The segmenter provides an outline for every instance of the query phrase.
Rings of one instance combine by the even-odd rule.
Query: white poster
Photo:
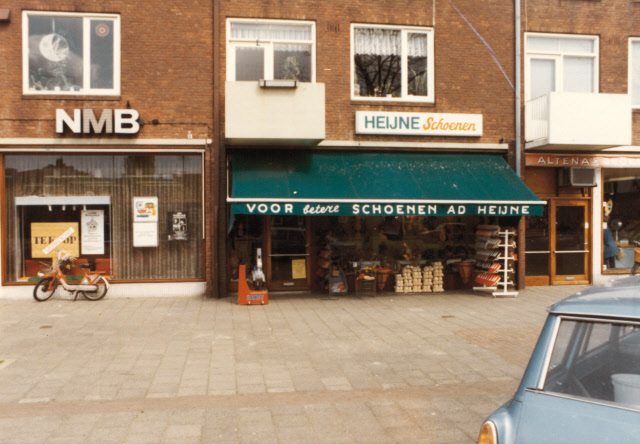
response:
[[[133,222],[133,247],[158,247],[159,242],[158,239],[158,223],[137,222]]]
[[[134,197],[133,200],[134,222],[158,222],[158,197]]]
[[[81,210],[81,245],[82,255],[105,255],[104,221],[104,210]]]

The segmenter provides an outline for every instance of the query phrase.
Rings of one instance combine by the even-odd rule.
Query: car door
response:
[[[527,389],[524,394],[522,408],[516,434],[516,443],[521,444],[546,444],[550,443],[565,444],[569,443],[596,444],[617,443],[615,444],[637,443],[640,436],[640,411],[628,409],[610,404],[593,401],[587,401],[557,394],[553,394]]]

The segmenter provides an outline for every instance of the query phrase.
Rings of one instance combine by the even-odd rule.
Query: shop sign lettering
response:
[[[139,132],[141,126],[138,122],[139,114],[136,110],[130,109],[104,109],[98,119],[92,109],[75,109],[73,112],[73,117],[69,116],[64,109],[56,109],[56,133],[63,133],[65,126],[72,132],[76,134],[104,133],[109,134],[135,134]]]
[[[302,215],[365,216],[451,216],[474,215],[499,216],[515,216],[542,215],[542,205],[506,204],[502,205],[492,204],[392,204],[358,203],[308,204],[280,203],[234,203],[233,212],[237,214],[280,215]]]
[[[525,161],[527,166],[550,167],[585,167],[620,168],[640,167],[640,157],[624,156],[602,156],[570,155],[526,154]]]
[[[468,136],[477,137],[482,136],[482,114],[413,113],[405,112],[390,112],[356,111],[356,134],[382,134],[428,136]]]

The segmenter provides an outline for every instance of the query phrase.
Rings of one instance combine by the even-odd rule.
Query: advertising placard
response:
[[[133,216],[134,222],[158,222],[158,197],[133,197]]]
[[[81,234],[81,247],[83,255],[103,255],[105,251],[104,220],[104,210],[82,210],[81,215],[81,225],[82,229]]]
[[[57,257],[56,249],[63,249],[75,257],[79,257],[78,226],[77,222],[45,222],[41,223],[31,223],[31,258],[53,258]]]
[[[159,244],[158,239],[158,223],[134,222],[133,225],[133,247],[158,247]]]

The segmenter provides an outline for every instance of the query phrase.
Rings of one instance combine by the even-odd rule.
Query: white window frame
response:
[[[433,28],[423,27],[416,27],[385,25],[377,25],[361,23],[351,23],[350,50],[350,82],[351,100],[360,101],[410,102],[435,103],[434,41],[434,32]],[[356,95],[354,86],[356,81],[355,66],[355,47],[354,36],[356,28],[369,28],[401,30],[402,51],[401,58],[401,72],[403,73],[401,87],[401,97],[367,97]],[[412,96],[408,95],[408,87],[406,79],[406,73],[408,72],[407,41],[407,33],[427,34],[427,81],[428,95],[424,96]]]
[[[640,103],[633,103],[633,74],[632,70],[633,66],[632,47],[634,43],[640,45],[640,37],[633,37],[629,39],[628,52],[628,93],[631,99],[633,109],[640,109]],[[639,89],[640,87],[640,78],[636,80]],[[634,62],[640,65],[640,58]]]
[[[235,53],[234,49],[237,47],[254,47],[258,44],[265,47],[264,76],[263,80],[273,80],[274,58],[274,46],[277,44],[292,44],[311,45],[311,81],[306,83],[316,83],[316,23],[312,21],[280,20],[260,19],[246,19],[234,18],[232,19],[227,19],[226,28],[227,43],[226,68],[227,75],[226,76],[227,81],[234,82],[236,77],[235,68]],[[269,41],[263,40],[257,41],[246,39],[231,39],[231,23],[284,24],[293,24],[306,25],[311,27],[311,32],[312,40],[295,40],[273,39]]]
[[[23,95],[59,95],[82,96],[86,95],[107,96],[120,96],[121,68],[120,58],[121,48],[120,14],[81,13],[40,11],[29,10],[22,13],[23,70]],[[29,89],[29,16],[60,17],[78,17],[83,19],[83,88],[79,91],[54,91]],[[91,77],[90,78],[91,67],[90,59],[91,45],[89,20],[104,19],[113,20],[114,31],[113,89],[92,89],[90,85]]]
[[[594,35],[551,34],[541,33],[525,33],[525,101],[531,100],[530,94],[531,74],[531,59],[550,59],[555,61],[555,81],[556,79],[555,92],[564,92],[563,81],[563,61],[564,57],[572,57],[589,58],[594,61],[593,84],[593,93],[599,93],[599,37]],[[533,51],[529,46],[529,37],[583,40],[591,40],[593,43],[593,53],[589,55],[582,53],[576,53],[556,51]]]

